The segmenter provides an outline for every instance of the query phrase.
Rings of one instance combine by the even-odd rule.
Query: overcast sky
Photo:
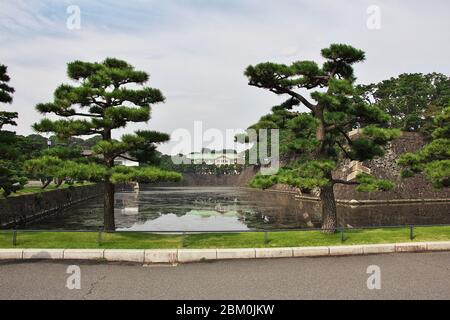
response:
[[[149,85],[161,89],[167,98],[166,103],[154,106],[152,119],[149,123],[130,127],[120,133],[144,128],[172,133],[176,129],[184,128],[193,131],[195,121],[202,121],[204,129],[245,129],[283,99],[263,90],[248,86],[243,73],[247,65],[269,61],[287,63],[299,60],[320,60],[320,50],[332,43],[346,43],[367,51],[367,61],[355,67],[359,83],[377,82],[405,72],[438,72],[450,74],[450,4],[448,0],[425,1],[421,0],[310,0],[161,0],[157,1],[133,0],[73,1],[53,0],[0,0],[0,63],[7,65],[16,92],[12,106],[1,105],[19,112],[19,125],[15,130],[20,134],[32,134],[31,125],[42,117],[33,108],[38,103],[51,101],[54,89],[60,84],[68,81],[66,75],[66,63],[75,60],[100,61],[107,57],[120,58],[151,74]],[[69,5],[77,5],[81,10],[81,30],[69,30],[66,26]],[[381,9],[381,30],[372,30],[367,27],[368,7],[376,5]],[[162,146],[161,151],[171,153],[174,143]]]

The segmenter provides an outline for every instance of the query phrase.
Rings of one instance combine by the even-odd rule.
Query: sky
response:
[[[19,112],[18,126],[13,130],[25,135],[33,133],[31,125],[43,118],[34,109],[36,104],[51,101],[54,89],[62,83],[70,83],[66,75],[66,64],[74,60],[101,61],[108,57],[120,58],[151,75],[148,85],[160,89],[168,100],[153,107],[151,120],[146,124],[131,125],[117,132],[115,136],[141,129],[164,131],[178,137],[180,132],[194,134],[194,128],[208,139],[214,129],[224,133],[229,130],[228,141],[209,141],[198,136],[195,144],[191,143],[192,150],[204,147],[220,148],[231,147],[232,130],[245,129],[286,99],[258,88],[250,87],[243,73],[248,65],[269,61],[288,64],[300,60],[313,60],[323,62],[319,51],[333,43],[346,43],[365,50],[367,61],[356,66],[355,71],[359,83],[373,83],[407,72],[439,72],[450,75],[450,3],[446,0],[425,1],[421,0],[167,0],[105,0],[101,1],[81,0],[0,0],[0,63],[7,65],[12,85],[16,90],[13,103],[0,108]],[[80,9],[80,29],[68,29],[67,20],[72,17],[67,8],[74,5]],[[174,141],[160,147],[161,152],[173,154],[180,142]],[[367,27],[374,18],[380,28]],[[373,7],[380,11],[374,15]]]

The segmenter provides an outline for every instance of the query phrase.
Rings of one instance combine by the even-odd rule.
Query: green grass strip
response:
[[[263,232],[223,234],[193,234],[184,236],[180,235],[168,235],[149,233],[102,233],[100,245],[98,232],[87,233],[51,232],[18,232],[16,238],[16,246],[13,246],[13,231],[0,231],[0,248],[35,248],[50,249],[54,248],[67,249],[75,248],[80,249],[98,248],[121,249],[156,249],[189,248],[203,249],[210,248],[260,248],[330,246],[411,242],[409,228],[386,229],[381,228],[362,230],[355,229],[345,231],[345,241],[341,242],[341,234],[327,235],[323,234],[319,231],[305,231],[269,232],[267,243]],[[412,242],[439,241],[450,241],[450,227],[419,227],[414,230],[415,238]]]

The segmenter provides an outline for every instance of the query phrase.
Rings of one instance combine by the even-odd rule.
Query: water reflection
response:
[[[206,231],[264,229],[319,228],[321,224],[321,204],[314,201],[300,201],[291,195],[230,188],[196,188],[165,188],[151,189],[137,193],[117,193],[115,202],[117,226],[119,230],[140,231]],[[345,227],[421,224],[450,224],[450,204],[414,204],[410,205],[366,206],[355,207],[338,206],[338,220],[340,225]],[[94,199],[39,222],[29,225],[29,229],[98,229],[102,224],[102,199]]]
[[[409,204],[365,206],[351,207],[347,206],[343,207],[338,207],[338,215],[340,224],[347,227],[368,226],[385,226],[408,225],[414,224],[419,225],[450,224],[450,203],[439,203],[429,204],[417,203],[415,204]]]

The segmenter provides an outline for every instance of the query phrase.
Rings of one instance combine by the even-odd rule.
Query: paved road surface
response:
[[[25,262],[21,263],[5,262],[0,263],[0,299],[418,299],[450,299],[450,253],[425,253],[331,258],[333,257],[271,260],[231,261],[182,265],[171,267],[164,266],[144,267],[135,265],[101,264],[79,264],[81,269],[81,290],[68,290],[65,286],[68,275],[66,272],[68,265],[78,262]],[[371,265],[378,265],[381,269],[382,289],[373,291],[367,289],[367,268]]]

